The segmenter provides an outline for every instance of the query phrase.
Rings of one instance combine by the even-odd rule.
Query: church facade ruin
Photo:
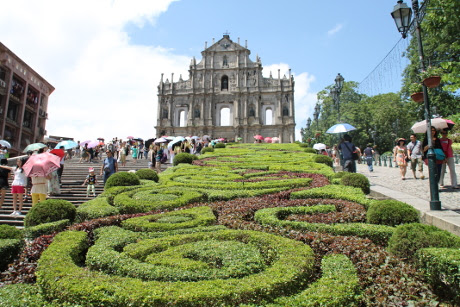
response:
[[[189,80],[183,80],[181,75],[178,81],[174,83],[174,73],[170,79],[163,80],[163,73],[158,88],[158,103],[156,133],[158,138],[163,135],[176,136],[208,135],[212,138],[225,138],[230,141],[237,140],[244,142],[254,142],[254,135],[261,135],[267,137],[278,137],[281,143],[294,142],[295,125],[294,114],[294,79],[289,69],[289,76],[281,77],[279,69],[277,77],[266,78],[262,76],[262,64],[260,59],[257,55],[255,62],[249,58],[250,50],[238,43],[233,42],[228,35],[224,35],[222,39],[212,44],[209,49],[205,43],[205,50],[201,52],[203,58],[198,64],[193,57],[189,69]]]

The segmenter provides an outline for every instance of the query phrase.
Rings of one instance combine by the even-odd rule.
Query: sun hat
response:
[[[396,143],[400,143],[398,142],[402,141],[406,142],[406,139],[402,138],[398,138],[396,142]]]
[[[94,172],[94,168],[92,167],[90,167],[89,170],[89,172]]]

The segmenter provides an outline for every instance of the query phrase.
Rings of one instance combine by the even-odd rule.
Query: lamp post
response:
[[[336,104],[338,117],[338,123],[340,123],[340,95],[343,88],[344,79],[342,75],[339,72],[335,79],[335,84],[333,88],[331,89],[331,93],[334,103]]]
[[[435,154],[433,148],[433,143],[431,133],[431,126],[430,103],[426,86],[422,82],[424,102],[425,115],[427,130],[428,151],[427,153],[429,173],[430,191],[430,210],[441,210],[441,203],[439,199],[439,191],[438,184],[436,181],[436,173],[437,171]],[[412,10],[401,0],[399,0],[393,11],[391,14],[395,22],[399,32],[401,32],[403,38],[406,38],[411,25],[411,20]],[[414,11],[414,21],[416,37],[418,45],[418,51],[420,62],[420,67],[423,72],[425,68],[423,48],[421,37],[421,30],[419,12],[419,5],[418,0],[412,0],[412,8]]]

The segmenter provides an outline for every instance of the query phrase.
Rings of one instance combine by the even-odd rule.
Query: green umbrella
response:
[[[25,153],[29,151],[34,151],[38,150],[47,146],[47,145],[40,143],[32,143],[34,144],[30,144],[22,151]]]

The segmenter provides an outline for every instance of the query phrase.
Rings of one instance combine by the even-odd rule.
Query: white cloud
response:
[[[156,122],[157,88],[161,73],[185,73],[191,57],[171,54],[169,50],[159,47],[138,46],[131,44],[128,35],[124,30],[127,25],[132,24],[141,27],[147,23],[154,24],[157,17],[166,10],[173,0],[138,1],[118,0],[84,0],[71,4],[67,1],[52,0],[29,1],[25,0],[16,0],[3,3],[0,13],[0,28],[10,30],[2,32],[0,40],[4,44],[56,88],[49,99],[47,130],[49,134],[74,137],[80,140],[101,137],[111,138],[115,136],[125,138],[129,135],[146,138],[153,136]]]
[[[327,32],[328,36],[331,36],[335,34],[340,31],[343,27],[343,24],[337,24],[335,27]]]
[[[310,84],[316,80],[315,76],[305,72],[298,74],[291,72],[294,77],[295,85],[294,91],[295,109],[295,119],[296,123],[295,136],[296,141],[301,139],[300,133],[300,129],[305,127],[307,118],[312,116],[317,99],[317,92],[311,92]],[[285,74],[287,78],[289,74],[289,65],[282,63],[278,64],[274,64],[266,66],[264,65],[263,71],[264,77],[269,77],[271,71],[273,78],[278,78],[278,69],[280,69],[280,77],[283,78]]]

